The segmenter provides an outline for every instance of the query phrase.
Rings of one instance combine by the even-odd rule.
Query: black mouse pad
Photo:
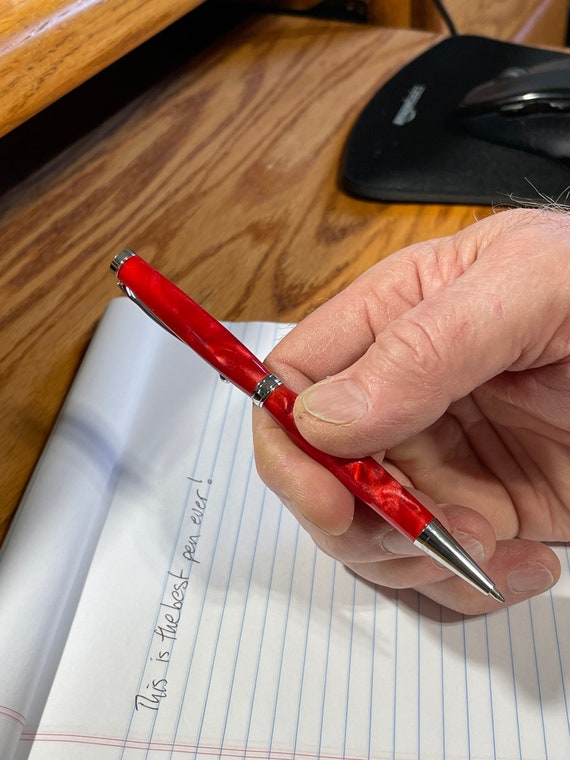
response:
[[[341,167],[341,182],[346,191],[357,196],[380,201],[459,203],[490,205],[542,201],[545,197],[564,203],[570,191],[570,164],[517,149],[497,145],[465,133],[453,120],[453,114],[466,93],[478,84],[494,78],[506,68],[531,66],[566,54],[474,36],[455,36],[442,41],[411,62],[381,88],[361,113],[348,139]]]

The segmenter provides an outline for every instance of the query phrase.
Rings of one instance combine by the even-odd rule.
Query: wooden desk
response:
[[[0,136],[8,132],[121,57],[201,3],[204,0],[164,0],[142,3],[137,0],[15,0],[0,4],[0,91],[3,95],[0,113]],[[564,44],[567,10],[566,0],[511,0],[498,3],[493,0],[448,0],[449,9],[461,33],[482,34],[538,44]],[[368,21],[386,26],[444,30],[441,18],[430,0],[364,0]],[[318,0],[257,0],[305,10],[317,4]]]
[[[0,112],[0,135],[6,133],[155,34],[199,4],[203,0],[164,0],[142,3],[137,0],[16,0],[0,4],[0,91],[2,95],[2,108]]]
[[[128,245],[144,255],[219,318],[297,321],[377,260],[404,245],[433,236],[451,233],[492,211],[487,208],[373,204],[350,198],[337,188],[337,171],[342,148],[354,119],[383,80],[438,39],[430,34],[294,18],[250,15],[219,40],[194,56],[41,169],[0,197],[0,237],[2,244],[0,343],[0,452],[0,511],[5,528],[48,435],[94,327],[108,301],[118,294],[108,265],[115,252]]]

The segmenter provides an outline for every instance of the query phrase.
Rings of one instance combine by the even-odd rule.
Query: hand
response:
[[[267,365],[299,394],[295,410],[299,431],[316,447],[341,456],[374,455],[398,480],[410,487],[479,562],[511,605],[552,587],[561,573],[557,557],[542,541],[570,541],[570,217],[558,211],[520,209],[498,213],[450,237],[412,246],[383,260],[299,324],[269,355]],[[364,578],[386,588],[413,588],[447,607],[471,614],[494,610],[500,606],[430,560],[366,506],[356,501],[332,475],[297,449],[264,411],[254,410],[254,442],[258,472],[306,528],[319,547]]]

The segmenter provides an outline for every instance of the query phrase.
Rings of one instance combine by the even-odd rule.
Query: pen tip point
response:
[[[505,600],[504,596],[500,593],[496,587],[493,587],[490,592],[490,594],[493,598],[502,603],[505,603],[506,600]]]

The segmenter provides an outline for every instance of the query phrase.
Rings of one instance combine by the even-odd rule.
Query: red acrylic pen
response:
[[[504,603],[504,598],[490,579],[432,514],[379,464],[371,457],[352,460],[333,456],[313,447],[299,433],[294,420],[293,410],[296,394],[286,386],[227,329],[178,288],[131,250],[125,249],[113,259],[111,267],[125,293],[152,318],[195,351],[221,375],[251,397],[254,403],[265,409],[287,433],[298,447],[335,475],[344,486],[425,552],[481,592]]]

